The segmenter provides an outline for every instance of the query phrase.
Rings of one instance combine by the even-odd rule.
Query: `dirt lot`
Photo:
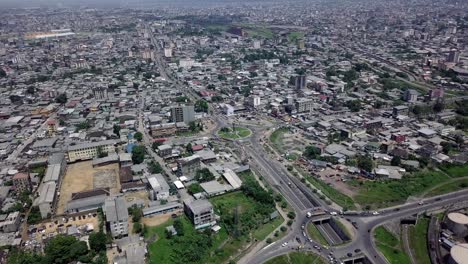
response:
[[[182,213],[182,210],[177,210],[179,211],[174,211],[167,214],[158,215],[147,217],[143,217],[142,219],[142,223],[148,226],[157,226],[162,224],[170,219],[172,214],[176,214],[178,215]]]
[[[129,203],[133,202],[135,200],[143,200],[144,202],[145,207],[147,207],[149,203],[149,201],[148,192],[144,190],[140,191],[132,192],[127,192],[124,194],[125,200]]]
[[[107,187],[111,188],[111,193],[116,193],[120,191],[119,172],[118,164],[113,164],[92,168],[92,161],[85,161],[83,162],[74,163],[68,165],[67,172],[62,180],[59,200],[57,208],[57,215],[63,214],[66,208],[68,201],[70,201],[72,193],[84,191],[102,187]]]
[[[326,168],[325,170],[318,172],[317,173],[323,181],[332,185],[335,189],[344,194],[348,196],[353,197],[357,195],[357,192],[350,186],[341,180],[347,175],[344,172],[329,168]]]
[[[38,241],[42,240],[42,236],[47,236],[52,233],[57,233],[57,232],[61,233],[66,231],[67,226],[75,225],[78,227],[83,226],[87,224],[93,224],[94,230],[98,230],[99,224],[98,216],[94,213],[95,214],[86,214],[78,216],[70,217],[58,217],[54,218],[49,222],[44,223],[37,226],[38,229],[43,229],[43,231],[34,233],[32,237]]]

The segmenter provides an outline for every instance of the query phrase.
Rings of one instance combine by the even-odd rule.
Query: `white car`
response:
[[[375,215],[379,215],[380,213],[377,211],[375,211],[371,214]]]

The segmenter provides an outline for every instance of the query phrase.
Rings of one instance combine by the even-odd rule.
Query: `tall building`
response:
[[[256,49],[260,49],[261,45],[261,44],[260,40],[254,40],[253,43],[253,48]]]
[[[203,199],[197,200],[188,199],[184,201],[184,211],[195,227],[195,229],[200,229],[212,226],[216,224],[215,216],[212,204],[207,200]]]
[[[195,120],[195,113],[193,104],[188,106],[176,106],[171,108],[171,118],[172,122],[183,122],[187,124]]]
[[[459,62],[460,52],[458,50],[452,49],[452,51],[451,49],[447,58],[447,62],[455,63],[458,64]]]
[[[31,181],[29,175],[25,173],[16,173],[12,179],[13,183],[13,187],[14,186],[17,193],[21,193],[25,191],[30,191],[31,189]]]
[[[172,48],[165,48],[164,50],[164,54],[166,58],[168,58],[172,57]]]
[[[405,91],[404,96],[404,100],[408,102],[416,102],[418,98],[419,93],[415,90],[413,89],[409,89]]]
[[[304,112],[308,112],[312,110],[313,108],[313,101],[314,100],[301,98],[296,101],[296,109],[298,113]]]
[[[201,158],[197,155],[193,155],[191,156],[182,158],[177,160],[177,165],[178,171],[177,171],[179,175],[188,176],[194,176],[196,172],[196,171],[200,169],[200,165]]]
[[[294,82],[296,91],[297,90],[301,90],[305,88],[306,86],[306,76],[304,75],[298,75],[294,77]]]
[[[106,199],[103,207],[106,218],[106,221],[111,231],[112,236],[115,237],[128,235],[128,219],[129,217],[126,202],[123,196],[119,196],[115,197],[110,197]]]
[[[95,99],[98,100],[103,100],[108,99],[108,89],[104,87],[97,87],[92,89],[93,93]]]

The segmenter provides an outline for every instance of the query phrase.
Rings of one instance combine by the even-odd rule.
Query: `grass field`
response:
[[[358,188],[358,195],[353,199],[362,206],[369,206],[372,208],[386,207],[400,203],[406,200],[409,196],[418,195],[431,188],[451,179],[449,176],[437,171],[429,171],[427,170],[404,176],[401,180],[363,181],[365,182],[360,182],[353,180],[349,182],[349,184]]]
[[[468,187],[468,179],[459,179],[440,186],[430,191],[426,196],[431,197],[429,196],[434,196],[457,191],[464,189]]]
[[[146,238],[157,238],[155,242],[149,244],[148,248],[149,256],[149,263],[166,264],[174,263],[174,258],[177,258],[176,252],[180,246],[171,239],[166,238],[165,233],[165,228],[173,224],[173,220],[171,219],[160,226],[148,228],[148,231],[145,235]],[[222,229],[212,237],[212,248],[205,255],[202,260],[195,263],[213,263],[211,264],[221,263],[225,261],[238,250],[245,241],[241,240],[235,241],[230,241],[228,235],[225,229]],[[184,232],[186,236],[198,233],[186,217],[181,217],[184,228]]]
[[[468,164],[464,164],[466,165],[456,166],[441,166],[440,169],[442,170],[450,176],[453,177],[463,177],[468,176]]]
[[[430,219],[425,217],[420,218],[415,226],[411,226],[409,229],[410,246],[411,246],[415,255],[416,262],[421,264],[430,263],[427,241],[427,233]]]
[[[307,226],[307,231],[310,237],[314,240],[319,242],[320,244],[325,245],[330,245],[320,232],[315,225],[316,224],[310,223]]]
[[[248,36],[253,37],[265,38],[269,39],[274,37],[274,33],[269,29],[264,27],[254,27],[250,28],[247,28],[246,31],[248,35]]]
[[[390,264],[410,264],[411,262],[409,257],[402,248],[400,240],[389,231],[383,227],[379,227],[375,229],[374,237],[378,248],[386,258]]]
[[[272,259],[264,263],[267,264],[327,264],[326,260],[318,256],[311,253],[305,253],[293,252],[285,255],[279,256]]]
[[[304,33],[302,32],[292,32],[288,34],[288,39],[290,42],[294,42],[300,39],[304,38]]]
[[[254,231],[253,233],[253,237],[259,241],[261,241],[265,239],[277,228],[283,223],[284,219],[280,215],[279,217],[270,222],[265,224],[260,228]]]
[[[311,184],[317,188],[326,196],[331,200],[337,204],[350,210],[355,210],[356,208],[354,204],[354,200],[350,197],[338,191],[331,186],[320,180],[312,176],[305,177]]]
[[[234,130],[231,129],[233,128],[229,128],[229,132],[225,132],[220,130],[218,133],[221,137],[229,139],[239,139],[247,137],[251,135],[251,131],[249,129],[241,127],[234,127]]]
[[[270,135],[270,141],[275,149],[278,151],[282,153],[283,151],[283,144],[284,134],[288,132],[289,130],[286,128],[280,128],[276,130]]]

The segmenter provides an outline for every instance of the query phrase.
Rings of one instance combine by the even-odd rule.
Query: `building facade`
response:
[[[205,228],[210,227],[216,224],[215,216],[212,204],[207,200],[202,199],[200,200],[193,200],[189,199],[189,200],[184,201],[184,210],[186,214],[191,221],[194,225],[196,230]]]
[[[126,202],[123,196],[116,197],[111,197],[107,198],[104,204],[104,212],[106,217],[106,221],[111,231],[112,236],[114,237],[124,236],[128,235],[128,219],[129,217]]]
[[[98,148],[103,152],[111,153],[115,151],[115,147],[116,141],[112,140],[104,140],[106,141],[94,142],[89,142],[71,146],[68,147],[67,155],[68,157],[68,162],[73,162],[81,160],[87,160],[92,159],[98,156]]]

